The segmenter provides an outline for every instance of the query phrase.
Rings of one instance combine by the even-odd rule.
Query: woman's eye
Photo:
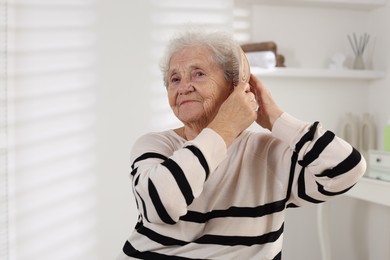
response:
[[[198,71],[194,74],[199,77],[201,76],[204,76],[205,75],[202,71]]]
[[[171,83],[175,83],[181,80],[177,77],[172,77],[171,79]]]

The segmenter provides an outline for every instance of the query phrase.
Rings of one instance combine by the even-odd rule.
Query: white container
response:
[[[339,136],[350,144],[354,147],[359,150],[359,144],[360,146],[359,139],[359,130],[360,126],[359,122],[355,116],[351,113],[347,113],[343,118],[340,127],[340,131]]]
[[[368,157],[368,151],[371,150],[375,150],[377,144],[376,129],[373,116],[367,113],[366,112],[363,116],[360,126],[359,137],[359,150],[367,160]]]
[[[369,152],[368,171],[367,175],[368,177],[382,180],[386,181],[390,181],[390,152],[375,150],[370,150]]]
[[[384,129],[384,150],[388,152],[390,152],[390,117],[388,121],[388,122]]]

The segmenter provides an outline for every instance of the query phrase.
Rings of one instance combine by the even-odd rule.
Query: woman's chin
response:
[[[205,113],[195,113],[193,110],[191,113],[181,114],[179,115],[178,119],[185,124],[189,124],[204,125],[207,120],[206,118],[208,118],[203,114]]]

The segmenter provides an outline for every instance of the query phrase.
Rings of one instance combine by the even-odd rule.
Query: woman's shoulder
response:
[[[182,138],[173,130],[169,129],[170,130],[159,131],[149,132],[142,135],[137,138],[136,143],[140,142],[143,143],[156,142],[160,143],[160,142],[164,143],[169,142],[176,143],[180,143],[180,142]]]
[[[272,133],[267,130],[251,131],[253,130],[246,130],[239,137],[235,146],[236,149],[252,150],[254,152],[258,153],[269,152],[269,147],[277,145],[282,142],[274,136],[273,137]]]
[[[136,140],[133,146],[132,151],[133,154],[140,154],[148,152],[154,152],[169,155],[183,145],[184,141],[181,137],[176,134],[173,130],[164,130],[166,131],[154,132],[149,132],[142,135]]]
[[[266,140],[270,140],[274,138],[272,134],[267,130],[262,130],[264,129],[256,131],[252,130],[245,130],[241,135],[241,141],[250,142],[256,140],[261,140],[265,141]]]

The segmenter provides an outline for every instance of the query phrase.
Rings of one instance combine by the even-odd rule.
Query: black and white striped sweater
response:
[[[272,133],[244,131],[227,149],[222,138],[211,129],[204,129],[194,140],[186,141],[171,130],[163,132],[146,134],[135,143],[132,152],[132,170],[131,175],[134,194],[140,215],[134,231],[126,243],[119,259],[281,259],[285,213],[285,208],[302,206],[309,204],[323,202],[345,192],[353,186],[365,172],[366,162],[357,150],[331,132],[323,130],[318,123],[308,124],[285,113],[275,122]]]

